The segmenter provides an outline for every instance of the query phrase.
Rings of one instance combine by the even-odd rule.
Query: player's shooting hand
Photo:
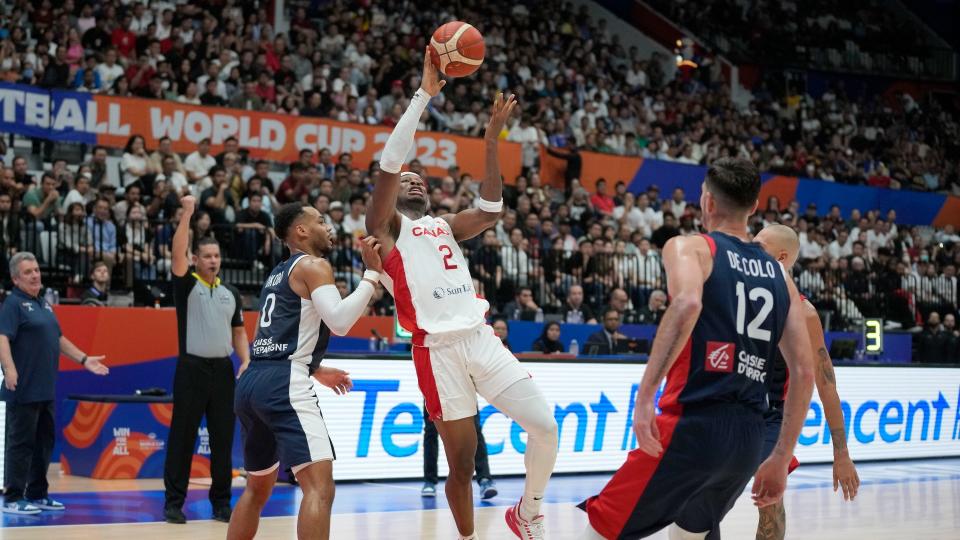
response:
[[[840,488],[842,488],[844,499],[850,501],[854,500],[860,484],[860,480],[854,464],[851,458],[847,455],[839,457],[835,455],[833,467],[833,488],[835,492]]]
[[[638,396],[637,402],[635,407],[633,423],[634,431],[637,438],[638,448],[649,455],[657,458],[662,453],[663,449],[660,439],[659,430],[656,423],[656,414],[652,400],[649,401],[645,400],[641,401]]]
[[[383,272],[382,262],[379,251],[380,247],[379,241],[373,235],[369,235],[360,240],[361,248],[361,257],[367,269],[373,270],[379,272]]]
[[[330,388],[339,395],[343,395],[347,393],[351,390],[353,385],[348,373],[342,370],[335,368],[321,366],[313,375],[321,384]]]
[[[754,481],[751,492],[755,506],[764,507],[775,503],[782,498],[786,486],[788,462],[772,456],[762,463],[755,474]]]
[[[502,93],[498,93],[493,104],[490,117],[485,130],[485,137],[489,140],[496,140],[503,129],[507,121],[512,114],[513,110],[517,103],[513,94],[505,98]]]
[[[447,82],[440,78],[440,74],[436,66],[432,62],[428,45],[425,49],[422,80],[420,87],[432,97],[438,95]]]

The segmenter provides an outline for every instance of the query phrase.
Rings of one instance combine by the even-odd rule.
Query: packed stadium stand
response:
[[[490,299],[497,317],[568,321],[569,303],[582,301],[595,313],[609,305],[625,313],[627,323],[657,323],[665,289],[658,251],[671,236],[700,233],[698,200],[680,188],[660,191],[667,179],[640,185],[626,176],[581,183],[578,171],[587,156],[639,158],[677,172],[727,156],[749,157],[770,174],[872,188],[960,196],[960,159],[955,52],[921,22],[874,0],[843,2],[651,1],[648,6],[701,40],[694,55],[701,65],[691,71],[677,68],[669,47],[643,52],[625,32],[612,31],[596,11],[559,1],[460,1],[456,17],[476,21],[486,40],[486,60],[477,75],[451,81],[422,118],[420,129],[470,137],[482,135],[489,105],[497,92],[514,92],[520,100],[519,114],[502,138],[521,145],[521,176],[507,179],[507,209],[496,228],[465,246],[480,292]],[[53,93],[65,91],[393,127],[416,88],[426,35],[454,14],[427,1],[288,2],[281,32],[271,2],[59,2],[4,2],[0,19],[0,69],[5,86],[26,85]],[[353,163],[351,152],[309,148],[292,162],[262,161],[235,139],[175,153],[169,140],[131,132],[124,148],[9,134],[0,150],[6,157],[0,177],[0,239],[5,257],[21,249],[40,253],[46,282],[59,289],[60,301],[77,301],[89,285],[94,261],[105,261],[111,278],[111,294],[144,305],[167,305],[171,242],[180,195],[195,194],[203,210],[195,217],[194,240],[213,235],[224,246],[224,273],[251,299],[284,250],[272,231],[271,211],[295,199],[317,206],[336,227],[339,239],[331,257],[344,293],[358,284],[362,265],[355,243],[364,232],[363,211],[378,169],[375,163]],[[754,231],[778,221],[800,232],[801,256],[793,275],[832,329],[852,329],[866,317],[883,317],[892,328],[954,335],[950,357],[956,360],[957,268],[960,263],[960,236],[952,223],[901,219],[888,208],[815,205],[770,196],[750,223]],[[951,93],[903,88],[880,94],[849,87],[840,76],[815,93],[771,66],[940,80]],[[438,214],[475,204],[477,172],[450,166],[446,175],[432,175],[431,206]],[[722,54],[733,62],[763,65],[745,103],[738,102],[716,59]],[[370,314],[392,314],[392,300],[379,290]],[[544,167],[547,157],[565,162],[562,172]]]

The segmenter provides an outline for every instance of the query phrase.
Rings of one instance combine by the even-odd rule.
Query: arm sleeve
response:
[[[322,320],[334,334],[341,336],[346,334],[364,312],[374,292],[373,286],[368,281],[361,281],[356,290],[345,298],[341,298],[336,285],[331,284],[318,287],[311,294],[311,298],[315,307],[320,315]]]
[[[422,113],[429,102],[431,96],[421,89],[414,94],[407,109],[398,122],[388,139],[381,156],[380,163],[381,169],[389,173],[399,173],[414,141],[414,137]]]

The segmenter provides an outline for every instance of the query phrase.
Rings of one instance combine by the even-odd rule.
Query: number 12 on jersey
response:
[[[736,324],[737,332],[742,335],[744,334],[744,327],[746,315],[746,296],[752,301],[760,300],[763,302],[759,311],[746,327],[746,335],[750,338],[769,342],[771,339],[771,332],[762,328],[761,327],[773,308],[773,293],[764,287],[755,287],[745,294],[745,284],[738,281],[736,287],[737,305]]]

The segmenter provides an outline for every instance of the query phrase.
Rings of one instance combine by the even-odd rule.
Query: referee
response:
[[[233,409],[235,378],[230,353],[236,351],[241,360],[240,372],[249,364],[248,340],[243,325],[239,292],[233,287],[222,283],[218,275],[221,266],[220,247],[214,239],[206,238],[198,240],[195,254],[189,254],[190,224],[196,203],[195,197],[187,196],[181,199],[183,213],[172,241],[173,294],[176,308],[179,352],[173,387],[174,404],[164,472],[166,521],[170,523],[187,523],[182,508],[185,500],[195,442],[202,417],[206,414],[211,452],[212,485],[209,494],[215,520],[229,523],[232,473],[231,453],[235,423]],[[190,259],[196,268],[191,270]]]

